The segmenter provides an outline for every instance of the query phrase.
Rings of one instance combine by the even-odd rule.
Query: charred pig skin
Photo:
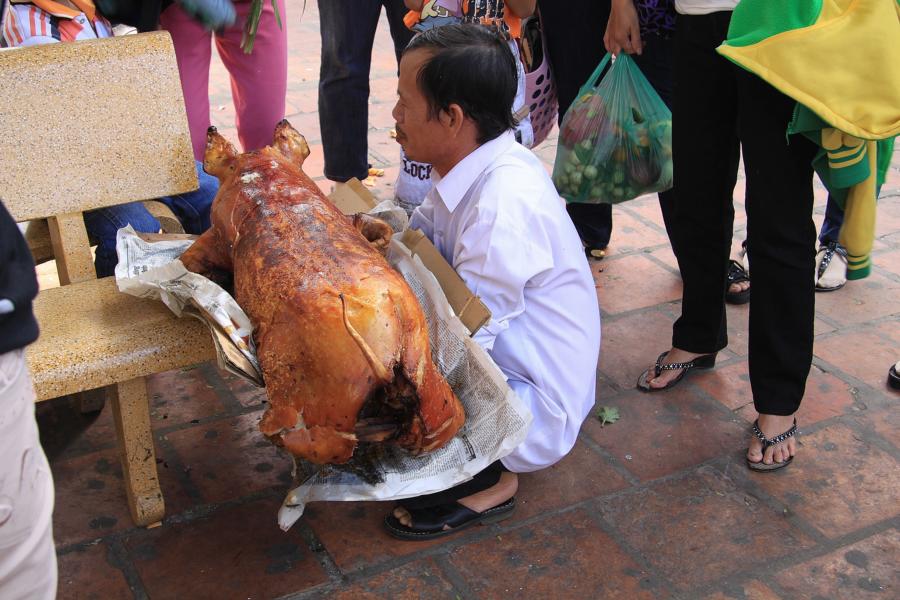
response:
[[[365,215],[344,216],[300,168],[309,151],[305,139],[284,120],[276,128],[272,146],[240,155],[214,128],[210,128],[203,168],[220,179],[220,188],[212,207],[212,225],[180,259],[190,271],[213,277],[224,272],[233,272],[235,298],[252,321],[258,356],[270,403],[260,423],[261,432],[296,456],[317,464],[347,462],[360,441],[394,443],[414,454],[430,451],[447,443],[465,422],[464,409],[432,361],[426,321],[421,307],[404,279],[389,265],[383,255],[392,233],[388,225]]]

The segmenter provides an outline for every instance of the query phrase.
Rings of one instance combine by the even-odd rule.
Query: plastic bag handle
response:
[[[612,58],[612,53],[607,52],[582,89],[593,88],[597,83],[606,67],[610,62]]]

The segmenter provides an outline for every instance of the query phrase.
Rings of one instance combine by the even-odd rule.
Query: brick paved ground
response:
[[[748,472],[742,458],[752,418],[747,370],[747,307],[729,307],[731,344],[713,371],[691,377],[669,393],[648,396],[633,390],[638,373],[669,343],[671,323],[679,311],[680,283],[655,199],[641,199],[616,208],[616,226],[609,258],[593,264],[605,324],[597,404],[618,407],[622,420],[606,427],[589,418],[573,453],[554,468],[521,478],[520,508],[513,518],[495,526],[474,528],[437,543],[399,543],[381,532],[380,521],[390,506],[383,503],[316,503],[288,534],[279,531],[274,515],[290,480],[289,461],[256,432],[264,394],[206,364],[150,378],[153,424],[168,515],[161,528],[134,529],[127,511],[109,409],[92,418],[80,416],[64,401],[39,404],[42,428],[57,484],[55,532],[59,553],[61,598],[501,598],[896,598],[900,593],[900,504],[900,415],[898,394],[885,387],[886,370],[900,355],[900,154],[880,205],[873,275],[836,293],[817,295],[815,358],[799,419],[803,433],[800,455],[788,471],[762,476]],[[314,2],[300,19],[300,0],[291,0],[288,117],[312,143],[308,171],[321,179],[322,163],[316,108],[319,38]],[[388,197],[397,172],[398,150],[390,136],[395,66],[385,27],[380,28],[373,65],[369,139],[372,163],[387,170],[374,191]],[[227,79],[217,67],[212,88],[215,124],[234,139]],[[536,150],[549,166],[556,150],[552,139]],[[815,219],[821,223],[825,193],[819,188]],[[743,217],[739,217],[735,241],[742,239]]]

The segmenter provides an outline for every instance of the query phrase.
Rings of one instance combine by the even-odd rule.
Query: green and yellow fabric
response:
[[[733,13],[728,38],[718,49],[719,53],[768,82],[799,103],[786,134],[802,133],[818,144],[821,150],[814,161],[814,167],[830,192],[846,209],[840,240],[849,254],[848,280],[867,276],[871,267],[870,253],[874,236],[875,200],[889,162],[894,136],[900,134],[900,0],[741,0]]]

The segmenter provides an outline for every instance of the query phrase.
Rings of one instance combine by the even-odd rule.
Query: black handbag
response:
[[[158,28],[159,18],[162,10],[170,4],[172,0],[96,0],[96,5],[100,13],[112,23],[128,25],[136,28],[139,32],[154,31]]]

